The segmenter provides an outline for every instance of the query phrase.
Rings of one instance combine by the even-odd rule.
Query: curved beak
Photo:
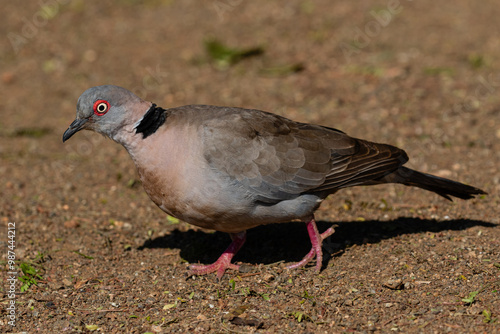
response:
[[[64,142],[74,135],[74,134],[82,129],[83,129],[84,125],[87,123],[88,119],[75,119],[70,125],[66,131],[64,132],[62,140]]]

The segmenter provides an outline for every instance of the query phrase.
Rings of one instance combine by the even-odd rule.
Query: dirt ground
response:
[[[29,2],[3,1],[0,28],[0,243],[3,283],[0,289],[0,332],[5,333],[168,333],[172,332],[267,333],[447,333],[500,333],[500,153],[500,8],[496,1],[459,0],[446,3],[426,0],[328,1],[268,1],[214,0],[205,1],[137,0],[94,1],[43,0]],[[127,152],[120,146],[91,132],[80,132],[63,145],[61,135],[74,118],[76,100],[85,89],[100,84],[118,84],[163,107],[191,104],[214,104],[268,110],[296,120],[338,128],[353,136],[400,146],[410,155],[410,167],[474,185],[490,193],[472,200],[449,202],[434,194],[397,185],[350,188],[331,196],[317,212],[320,231],[337,224],[336,233],[324,243],[324,268],[318,275],[313,266],[289,272],[284,266],[302,258],[311,246],[303,222],[265,226],[249,230],[246,244],[234,260],[243,265],[241,272],[228,271],[219,283],[215,276],[187,277],[187,264],[213,262],[231,241],[226,234],[197,228],[167,216],[146,197]],[[215,41],[244,52],[207,52],[207,41]],[[11,292],[11,271],[24,281],[14,280],[15,296]]]

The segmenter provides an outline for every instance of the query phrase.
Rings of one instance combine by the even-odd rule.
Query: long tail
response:
[[[487,193],[480,189],[459,182],[428,174],[419,172],[405,167],[400,167],[399,169],[383,178],[384,181],[394,183],[400,183],[409,186],[413,186],[434,192],[451,201],[452,200],[451,196],[463,199],[470,199],[474,197],[474,195],[487,194]]]

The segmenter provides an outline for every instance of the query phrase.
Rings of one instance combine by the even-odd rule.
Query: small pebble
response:
[[[274,275],[267,273],[263,275],[263,280],[266,282],[270,282],[274,280],[275,279]]]
[[[79,222],[73,219],[72,220],[66,221],[64,223],[64,227],[69,228],[76,228],[80,226]]]
[[[404,288],[404,285],[402,279],[390,279],[381,285],[392,290],[400,290]]]
[[[239,269],[239,273],[249,273],[253,271],[253,268],[251,266],[244,264],[242,265],[240,265]]]
[[[12,72],[4,72],[2,75],[2,82],[5,84],[9,84],[13,82],[14,80],[14,73]]]

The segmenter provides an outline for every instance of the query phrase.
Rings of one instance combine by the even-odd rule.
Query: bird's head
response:
[[[84,129],[91,130],[114,139],[115,134],[126,125],[134,122],[136,112],[143,112],[148,109],[150,103],[142,100],[131,92],[121,87],[111,85],[95,86],[88,89],[79,97],[77,105],[76,117],[67,130],[63,133],[63,143],[77,132]]]

